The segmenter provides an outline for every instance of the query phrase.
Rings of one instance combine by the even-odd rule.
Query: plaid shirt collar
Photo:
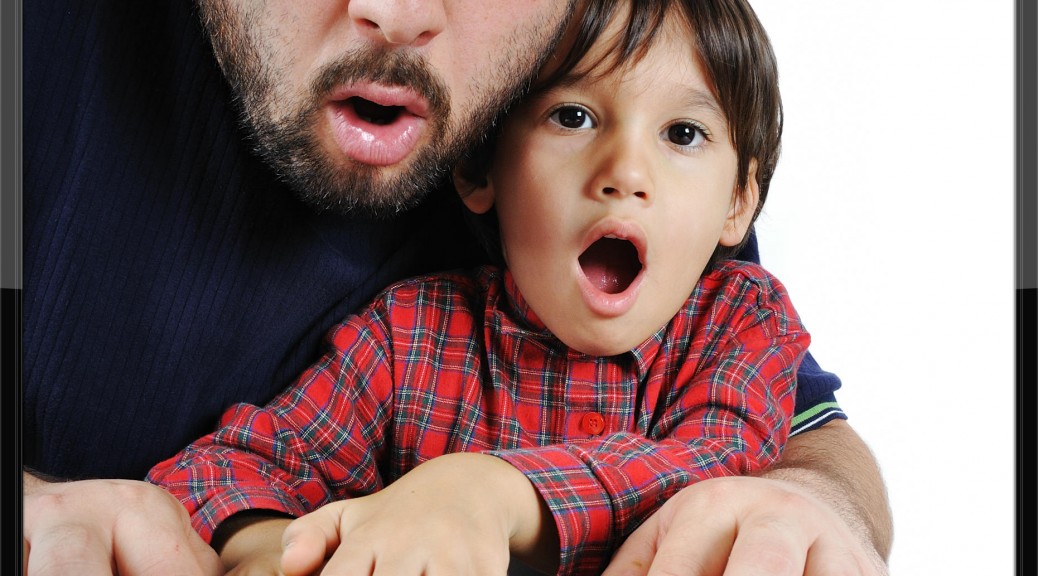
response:
[[[544,324],[521,294],[513,276],[508,269],[504,269],[500,282],[491,283],[487,292],[487,338],[494,339],[494,333],[510,335],[514,338],[523,338],[537,341],[554,354],[564,355],[576,361],[593,359],[594,357],[570,348],[555,336]],[[671,320],[643,342],[630,351],[616,355],[617,360],[631,360],[639,381],[647,375],[661,349],[667,331],[675,320]]]

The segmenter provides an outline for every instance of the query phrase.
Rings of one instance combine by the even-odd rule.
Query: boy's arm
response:
[[[301,516],[334,499],[376,491],[383,486],[376,460],[384,450],[385,438],[381,435],[391,414],[392,390],[391,368],[382,345],[387,341],[378,320],[368,316],[355,316],[329,332],[331,349],[293,384],[264,407],[240,404],[225,412],[218,430],[196,441],[175,456],[153,467],[147,480],[168,490],[188,509],[194,529],[209,543],[220,524],[235,514],[251,510],[265,510],[294,517]]]
[[[534,487],[521,472],[497,457],[478,453],[453,453],[428,460],[377,493],[345,501],[332,503],[291,523],[284,535],[285,550],[281,566],[286,576],[311,574],[328,557],[326,569],[333,573],[443,574],[481,576],[489,574],[506,574],[510,553],[530,564],[553,572],[558,560],[558,541],[551,516]]]

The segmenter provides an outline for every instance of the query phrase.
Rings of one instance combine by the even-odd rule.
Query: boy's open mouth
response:
[[[605,236],[592,243],[578,258],[579,263],[585,275],[594,287],[608,294],[618,294],[624,292],[631,284],[639,274],[643,267],[639,257],[637,248],[628,240],[609,236]]]

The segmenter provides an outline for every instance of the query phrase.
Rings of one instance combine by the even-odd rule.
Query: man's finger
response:
[[[680,494],[644,522],[620,547],[603,576],[652,576],[660,574],[679,574],[683,576],[721,576],[735,537],[734,520],[728,517],[710,519],[708,515],[689,512],[698,504],[684,495]],[[675,515],[672,511],[680,507],[683,513]]]
[[[790,525],[784,518],[763,518],[740,526],[736,541],[732,547],[724,576],[802,576],[807,559],[807,552],[814,541],[814,534],[801,532],[797,526]]]
[[[113,567],[110,559],[111,547],[110,542],[97,533],[82,525],[68,523],[68,524],[51,524],[47,529],[26,535],[31,539],[31,547],[27,542],[24,547],[29,552],[25,565],[25,574],[29,576],[61,576],[72,574],[79,576],[113,576]]]
[[[648,572],[656,553],[657,542],[660,536],[658,526],[659,518],[658,514],[653,514],[627,538],[623,544],[619,547],[602,576],[645,576]]]
[[[875,549],[863,550],[859,548],[844,546],[834,539],[822,538],[811,549],[808,553],[807,564],[804,571],[804,576],[823,576],[831,574],[838,574],[850,576],[888,576],[887,567]]]
[[[733,528],[735,523],[727,518],[711,518],[706,515],[693,514],[674,518],[662,541],[658,542],[656,555],[647,576],[669,575],[678,574],[684,576],[721,576],[724,572],[726,563],[736,535]]]
[[[180,504],[171,499],[176,508],[168,508],[157,506],[129,510],[118,516],[114,531],[114,539],[118,544],[113,551],[113,560],[120,575],[141,576],[190,576],[194,575],[215,576],[223,573],[222,564],[216,552],[192,529],[186,512]],[[141,534],[148,534],[147,540],[141,538]]]

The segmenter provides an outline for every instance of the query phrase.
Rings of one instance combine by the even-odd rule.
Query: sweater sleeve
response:
[[[790,436],[819,428],[833,419],[847,419],[847,415],[838,404],[835,393],[843,385],[838,375],[822,368],[809,350],[804,357],[797,372],[797,386],[795,402],[795,414],[790,432]],[[750,235],[736,258],[744,261],[760,264],[760,256],[756,231],[751,227]]]
[[[653,411],[659,416],[646,431],[607,434],[591,440],[560,445],[492,452],[521,470],[531,480],[554,515],[560,539],[560,574],[599,573],[613,550],[632,530],[681,488],[707,478],[745,474],[763,468],[778,457],[788,435],[793,409],[797,368],[810,341],[780,283],[753,266],[750,274],[733,274],[718,293],[710,313],[717,337],[711,339],[712,351],[696,361],[682,363],[674,380],[640,392],[639,402],[658,402]]]
[[[239,511],[261,509],[301,516],[333,500],[372,493],[382,488],[384,481],[376,464],[386,448],[385,423],[390,414],[393,395],[392,363],[387,352],[388,333],[378,309],[374,307],[335,326],[328,334],[329,351],[264,408],[244,403],[232,407],[223,414],[218,430],[194,442],[173,457],[155,465],[146,479],[165,488],[187,507],[195,529],[208,542],[221,522]]]

